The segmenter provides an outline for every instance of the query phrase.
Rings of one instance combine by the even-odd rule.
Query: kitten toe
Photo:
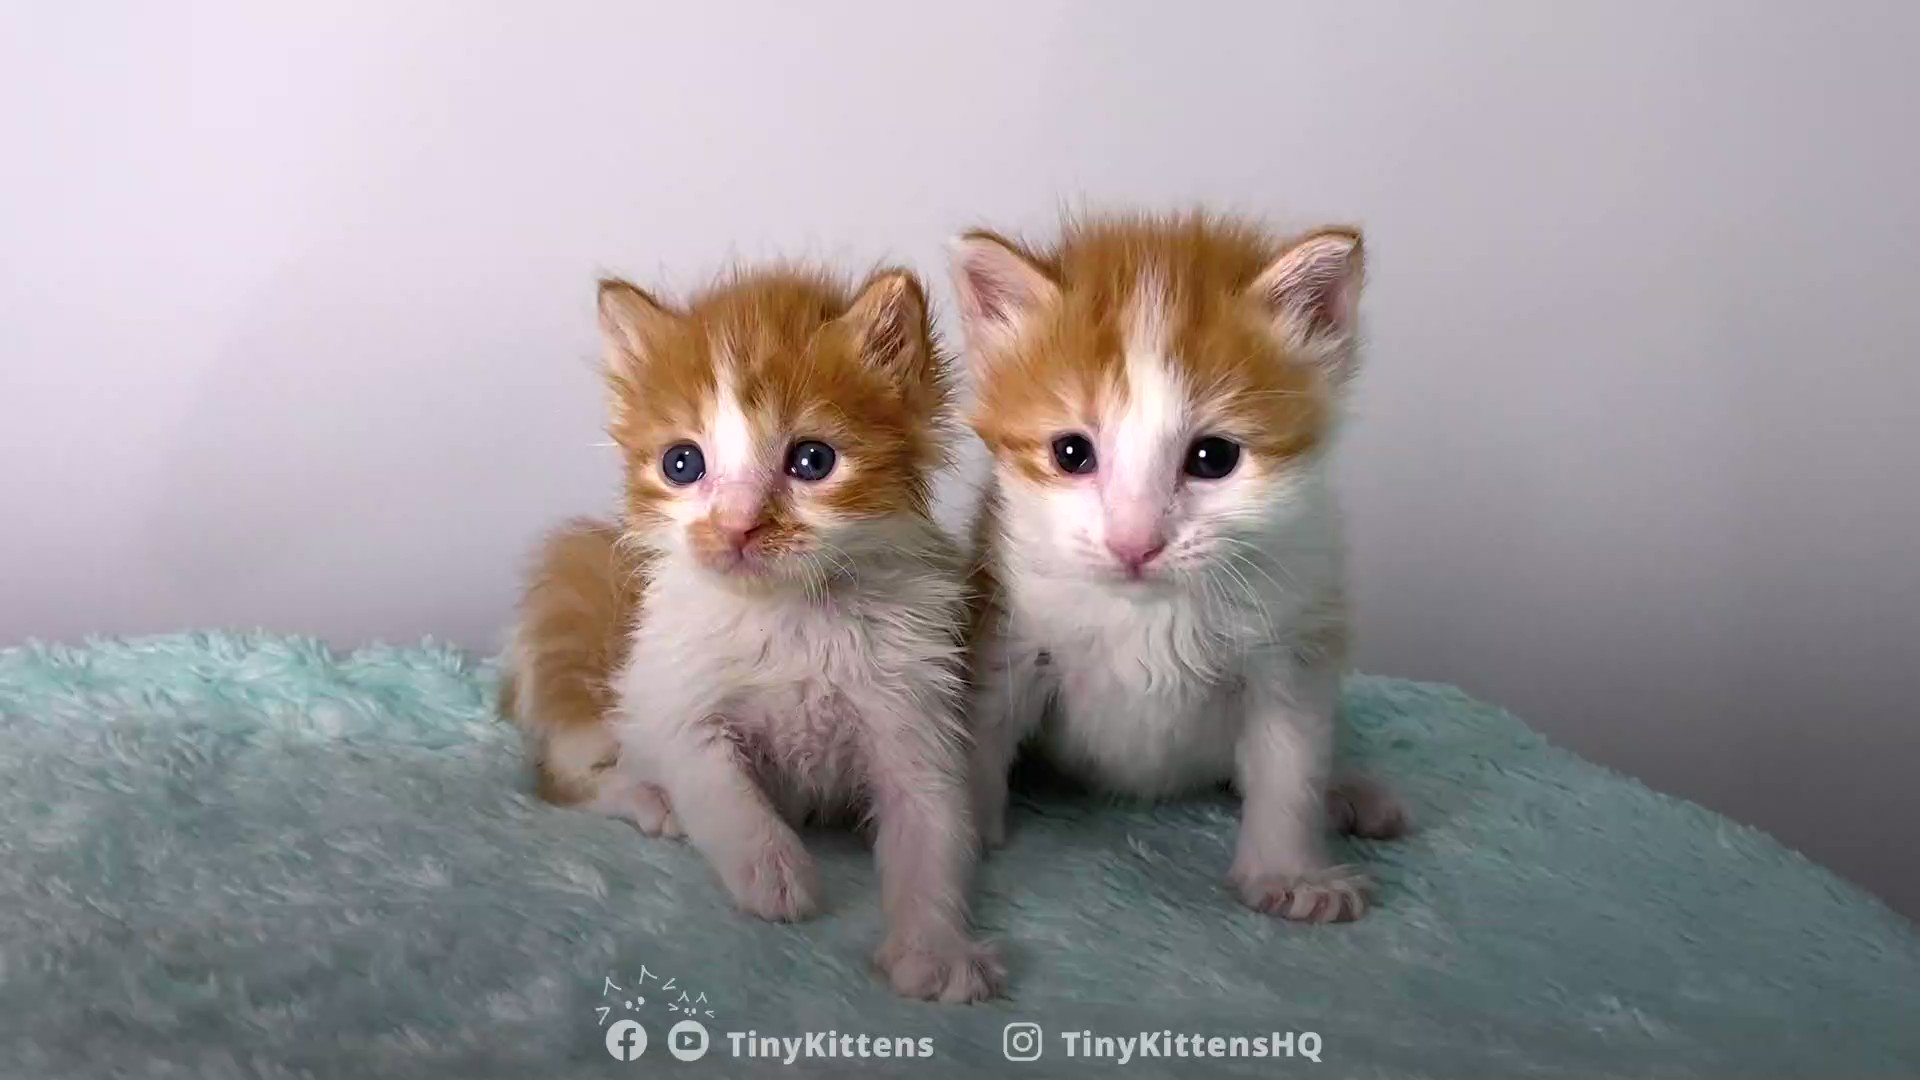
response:
[[[1382,840],[1399,838],[1412,830],[1412,818],[1409,809],[1386,784],[1370,776],[1352,774],[1336,777],[1327,792],[1326,803],[1329,823],[1336,832],[1366,839]]]
[[[908,998],[954,1004],[974,1003],[999,996],[1004,992],[1006,972],[997,952],[989,943],[969,941],[959,934],[946,935],[930,940],[905,933],[890,936],[875,956],[875,963],[896,993]]]
[[[1005,845],[1006,841],[1006,829],[1003,818],[986,821],[982,821],[978,830],[978,835],[980,847],[983,852],[995,850]]]
[[[1366,913],[1371,885],[1366,877],[1352,867],[1335,866],[1302,873],[1254,874],[1236,878],[1235,887],[1242,902],[1254,910],[1293,921],[1319,923],[1353,921]]]
[[[654,837],[681,838],[685,834],[674,813],[666,791],[657,784],[641,784],[634,791],[624,815],[645,835]]]
[[[593,811],[628,821],[644,835],[651,837],[681,838],[684,832],[674,813],[667,792],[659,785],[611,776],[604,781],[601,789],[586,806]]]
[[[818,883],[812,860],[797,837],[789,834],[771,838],[727,876],[726,883],[737,906],[743,911],[771,921],[791,922],[804,920],[818,912]]]

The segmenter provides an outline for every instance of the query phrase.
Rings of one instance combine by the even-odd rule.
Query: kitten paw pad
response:
[[[1364,875],[1350,867],[1337,866],[1324,869],[1292,874],[1255,874],[1236,878],[1235,885],[1241,901],[1254,910],[1294,921],[1317,923],[1353,921],[1364,915],[1367,909],[1370,883]]]
[[[727,884],[737,906],[743,911],[771,921],[790,922],[804,920],[818,912],[818,883],[812,860],[797,837],[788,836],[769,841],[728,876]]]
[[[932,940],[906,935],[891,935],[875,956],[875,963],[895,992],[907,998],[956,1004],[973,1003],[999,996],[1005,991],[1006,971],[995,949],[989,944],[969,941],[957,935]]]

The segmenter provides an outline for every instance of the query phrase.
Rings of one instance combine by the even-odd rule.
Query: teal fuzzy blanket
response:
[[[371,648],[340,657],[307,640],[198,634],[0,652],[0,1072],[5,1077],[556,1077],[667,1074],[1088,1075],[1168,1076],[1891,1076],[1920,1074],[1920,934],[1883,906],[1762,835],[1554,749],[1513,718],[1446,687],[1356,677],[1345,699],[1357,756],[1395,781],[1422,825],[1411,839],[1348,848],[1378,879],[1378,907],[1357,924],[1308,928],[1246,912],[1222,888],[1235,814],[1225,799],[1136,808],[1045,790],[1018,803],[1008,846],[983,867],[978,918],[1005,945],[1013,997],[972,1009],[896,1001],[866,968],[880,933],[871,861],[853,837],[818,835],[828,913],[797,928],[737,916],[694,851],[529,798],[517,737],[494,716],[492,669],[448,648]]]

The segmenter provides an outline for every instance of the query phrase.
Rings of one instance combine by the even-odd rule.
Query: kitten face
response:
[[[990,234],[969,234],[954,246],[955,278],[980,393],[973,424],[996,456],[1013,554],[1045,574],[1097,579],[1136,589],[1177,586],[1205,573],[1226,573],[1297,518],[1314,512],[1317,489],[1309,466],[1331,432],[1340,389],[1350,370],[1360,259],[1358,234],[1328,229],[1284,245],[1251,228],[1194,217],[1170,220],[1100,222],[1071,229],[1056,252],[1036,256]]]
[[[943,460],[942,426],[947,400],[945,373],[931,337],[923,291],[912,275],[896,270],[876,274],[855,294],[826,275],[795,269],[746,273],[696,297],[684,311],[670,308],[623,281],[602,282],[600,304],[613,409],[609,431],[626,456],[627,535],[633,543],[742,583],[817,583],[887,540],[889,523],[927,515],[931,473]]]

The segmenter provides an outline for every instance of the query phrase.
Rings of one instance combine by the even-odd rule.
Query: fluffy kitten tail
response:
[[[519,620],[507,658],[501,689],[501,709],[523,730],[534,765],[536,794],[552,803],[568,805],[591,801],[601,794],[619,754],[609,717],[614,697],[609,681],[624,660],[638,596],[634,564],[618,547],[619,533],[611,524],[582,518],[568,523],[547,537],[539,550],[519,607]]]

